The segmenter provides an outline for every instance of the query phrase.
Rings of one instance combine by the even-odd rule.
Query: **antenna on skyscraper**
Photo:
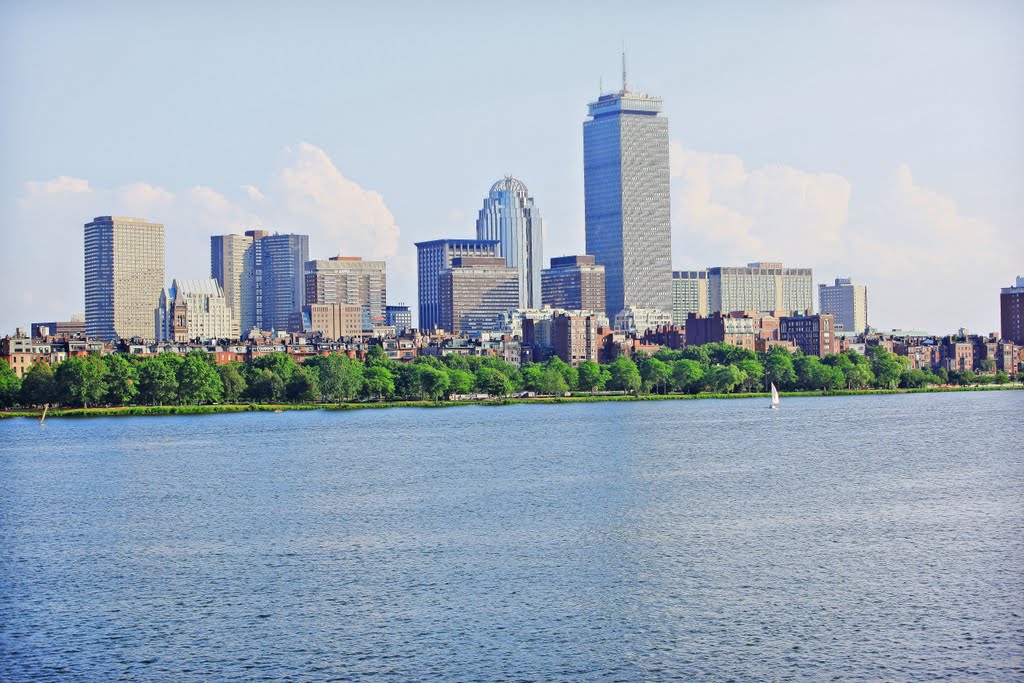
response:
[[[623,93],[627,92],[628,88],[627,80],[626,57],[626,53],[624,41],[623,40],[622,55],[622,81],[623,85],[622,87]]]

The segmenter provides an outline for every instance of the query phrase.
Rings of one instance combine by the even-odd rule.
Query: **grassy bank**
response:
[[[606,394],[592,395],[578,393],[568,397],[511,398],[502,399],[440,402],[419,401],[350,402],[338,404],[237,404],[182,406],[141,406],[51,409],[47,413],[48,418],[75,417],[194,415],[251,412],[278,412],[288,410],[348,410],[405,407],[437,408],[474,405],[492,406],[513,405],[680,400],[768,398],[768,393],[745,393],[727,394],[705,393],[697,394],[637,395]],[[957,392],[1023,390],[1023,385],[1012,385],[957,387],[930,387],[916,389],[815,391],[782,393],[785,398]],[[40,410],[0,411],[0,418],[39,418]]]

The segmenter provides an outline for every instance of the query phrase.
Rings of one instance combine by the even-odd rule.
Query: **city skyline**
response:
[[[81,225],[95,215],[138,215],[166,226],[166,279],[208,277],[208,236],[254,229],[310,234],[310,255],[345,253],[386,260],[394,300],[415,300],[415,241],[470,235],[481,183],[507,172],[526,179],[545,214],[545,251],[552,256],[584,253],[582,108],[597,97],[598,78],[617,83],[620,40],[626,39],[632,80],[662,97],[670,125],[674,270],[774,260],[815,269],[815,285],[848,275],[872,289],[872,325],[949,332],[961,326],[984,332],[998,329],[998,290],[1021,272],[1023,201],[1017,192],[1024,169],[1018,154],[1022,48],[1009,38],[1020,8],[992,3],[966,10],[909,6],[883,13],[879,6],[805,8],[799,15],[749,7],[752,22],[765,33],[729,32],[728,12],[658,7],[666,27],[651,27],[624,9],[582,19],[595,32],[586,51],[563,35],[571,10],[545,10],[552,21],[536,38],[536,51],[507,58],[531,79],[547,107],[511,108],[514,100],[480,87],[460,55],[474,47],[473,26],[489,21],[487,10],[451,28],[452,46],[417,43],[392,61],[348,66],[340,50],[360,50],[361,40],[401,41],[410,28],[372,10],[316,10],[329,28],[347,18],[370,29],[348,48],[335,48],[313,27],[308,50],[277,67],[299,105],[274,104],[274,125],[263,114],[248,122],[236,105],[250,101],[246,91],[222,82],[243,67],[225,55],[237,37],[213,40],[234,13],[211,10],[206,28],[192,27],[195,12],[150,9],[137,16],[116,17],[112,7],[4,8],[4,29],[2,137],[7,157],[0,171],[0,216],[9,248],[0,259],[0,330],[82,312]],[[108,48],[80,49],[92,21],[125,31],[145,21],[157,41],[191,35],[212,67],[213,80],[184,78],[194,57],[150,58],[104,71]],[[350,112],[349,103],[387,91],[393,107],[379,124]],[[61,97],[85,96],[82,88],[119,95],[102,113],[57,105]],[[741,61],[782,36],[791,36],[790,50],[770,50],[755,68]],[[317,75],[327,62],[349,86],[325,92]],[[222,104],[182,116],[181,105],[207,92]],[[455,104],[424,98],[425,88],[460,88]],[[409,107],[414,99],[424,116],[406,130],[393,124]],[[694,40],[650,41],[642,26],[656,37],[671,29]],[[487,39],[501,46],[513,36],[501,29]],[[323,116],[303,109],[323,97]],[[416,48],[428,57],[419,65],[407,59]],[[857,58],[841,58],[842,47],[853,44]],[[95,75],[75,85],[79,67]],[[451,11],[443,9],[429,22],[442,23]],[[267,9],[241,21],[267,20]],[[716,60],[727,47],[740,54]],[[28,278],[46,267],[46,279]]]

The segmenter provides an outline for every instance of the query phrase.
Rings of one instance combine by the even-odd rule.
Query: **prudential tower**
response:
[[[663,100],[628,89],[623,56],[623,87],[619,93],[603,95],[588,105],[589,119],[584,122],[584,166],[586,249],[606,271],[606,313],[610,319],[627,306],[672,312],[672,287],[668,121],[661,113]]]

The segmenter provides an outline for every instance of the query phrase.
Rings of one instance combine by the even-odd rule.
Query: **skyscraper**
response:
[[[175,279],[170,289],[162,291],[157,316],[157,340],[162,341],[184,342],[192,339],[213,340],[227,338],[231,335],[232,327],[231,312],[219,283],[214,279]]]
[[[386,291],[386,261],[365,261],[360,257],[346,257],[339,256],[324,260],[312,260],[305,263],[306,304],[345,304],[362,306],[364,317],[370,324],[367,328],[385,325]]]
[[[663,100],[628,90],[623,59],[623,87],[620,92],[601,96],[587,106],[591,119],[584,122],[584,162],[586,251],[606,268],[606,313],[610,319],[627,306],[672,312],[672,288],[668,120],[660,115]]]
[[[517,308],[519,299],[517,270],[507,265],[502,257],[464,256],[453,259],[452,265],[440,272],[438,280],[440,318],[439,327],[452,333],[475,333],[502,330],[503,315]]]
[[[1018,276],[1015,281],[1015,285],[1001,289],[1000,299],[1001,321],[1001,338],[1007,341],[1011,341],[1015,344],[1024,345],[1024,277]]]
[[[499,242],[495,240],[451,239],[440,239],[416,243],[417,251],[418,281],[418,329],[431,330],[439,326],[441,322],[439,279],[441,271],[451,266],[455,258],[466,256],[499,256]]]
[[[744,267],[716,267],[707,269],[710,313],[719,312],[726,314],[735,311],[745,311],[791,313],[805,313],[813,309],[813,274],[811,268],[785,268],[779,262],[753,262]]]
[[[285,330],[301,328],[301,310],[305,302],[305,290],[304,265],[308,258],[308,236],[296,234],[272,234],[256,239],[253,243],[255,326],[262,330]]]
[[[673,325],[684,326],[689,314],[693,313],[706,317],[710,311],[710,296],[708,284],[708,273],[706,269],[696,271],[673,271],[673,298],[672,319]]]
[[[543,292],[542,303],[553,308],[589,311],[602,314],[606,311],[605,288],[605,267],[595,263],[595,257],[591,255],[576,255],[551,258],[550,268],[542,271]]]
[[[868,327],[867,306],[867,294],[865,285],[854,285],[851,278],[836,278],[834,285],[819,284],[818,288],[819,296],[819,309],[822,314],[831,314],[835,320],[835,330],[839,331],[863,334]]]
[[[244,235],[232,234],[211,236],[211,277],[216,280],[221,287],[231,315],[231,337],[237,339],[241,331],[251,329],[255,324],[255,274],[253,248],[253,242],[269,234],[262,230],[248,230]]]
[[[499,254],[505,257],[507,266],[517,268],[519,275],[519,308],[538,308],[541,304],[541,271],[543,267],[542,243],[543,239],[542,222],[539,211],[524,184],[509,175],[493,184],[476,223],[477,238],[481,240],[495,240],[499,242]]]
[[[138,337],[151,340],[157,336],[156,314],[164,284],[164,225],[149,223],[144,219],[119,216],[101,216],[84,225],[84,262],[86,329],[88,335],[105,340]]]

